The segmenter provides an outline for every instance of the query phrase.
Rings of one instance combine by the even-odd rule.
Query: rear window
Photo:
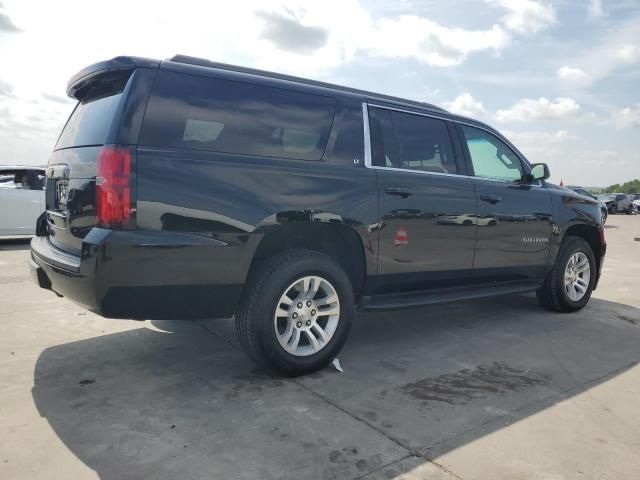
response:
[[[323,154],[334,116],[335,102],[333,98],[252,84],[163,71],[158,73],[143,124],[139,143],[143,145],[202,150],[251,155],[312,160],[319,160]]]
[[[56,145],[56,149],[94,145],[101,145],[105,143],[125,86],[131,72],[120,73],[116,76],[110,73],[98,79],[86,88],[83,96],[71,115]]]

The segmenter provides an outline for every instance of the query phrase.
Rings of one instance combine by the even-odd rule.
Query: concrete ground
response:
[[[28,243],[0,241],[0,478],[5,479],[281,479],[537,479],[640,479],[640,240],[640,216],[611,216],[607,230],[609,249],[602,280],[587,308],[573,315],[554,314],[541,309],[533,296],[512,296],[388,313],[359,315],[340,360],[345,373],[329,368],[316,374],[292,380],[269,377],[257,369],[239,349],[232,320],[144,322],[105,320],[32,285],[27,271]]]

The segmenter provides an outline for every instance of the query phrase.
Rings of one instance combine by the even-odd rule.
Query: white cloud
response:
[[[620,47],[615,53],[615,57],[619,60],[624,63],[631,64],[638,62],[640,59],[640,46],[631,44]]]
[[[594,18],[600,17],[604,15],[603,7],[602,4],[602,0],[592,0],[589,2],[588,9],[588,13],[589,17]]]
[[[471,117],[485,115],[487,112],[481,101],[476,101],[470,93],[462,93],[456,97],[453,101],[444,103],[443,106],[452,113]]]
[[[561,80],[574,83],[579,83],[587,80],[588,76],[582,69],[578,68],[572,67],[565,65],[557,70],[557,77]]]
[[[638,40],[638,23],[639,19],[637,16],[616,23],[616,27],[607,30],[602,36],[598,37],[598,43],[587,48],[572,52],[563,63],[570,64],[575,68],[579,68],[588,73],[588,78],[581,82],[581,86],[588,86],[616,74],[618,70],[632,64],[640,63],[640,47]]]
[[[575,138],[566,130],[563,129],[551,132],[543,131],[514,131],[506,130],[502,133],[517,146],[525,151],[528,147],[543,148],[547,148],[551,145],[557,145],[565,143]]]
[[[0,98],[5,97],[11,97],[13,94],[13,86],[7,82],[6,82],[1,79],[0,80]]]
[[[485,0],[490,4],[502,7],[507,10],[507,14],[501,19],[508,29],[519,34],[526,35],[531,35],[536,33],[551,26],[557,22],[557,18],[555,10],[552,5],[530,0]]]
[[[382,19],[373,24],[367,38],[362,40],[362,47],[374,54],[390,57],[413,57],[429,65],[443,67],[457,65],[463,62],[470,53],[486,50],[499,50],[505,47],[509,41],[509,36],[499,25],[494,25],[490,28],[485,30],[470,30],[445,27],[431,20],[413,15],[403,15],[395,19]]]
[[[614,124],[617,128],[621,128],[640,127],[640,103],[631,107],[627,107],[612,113],[611,118]]]
[[[581,110],[580,106],[574,99],[563,97],[559,97],[552,101],[546,98],[542,97],[536,100],[534,99],[521,99],[509,108],[502,110],[498,110],[495,115],[496,120],[503,122],[514,121],[521,122],[534,120],[555,119],[564,119],[578,116]]]
[[[557,164],[558,160],[563,158],[562,152],[570,149],[572,143],[576,138],[566,130],[548,131],[517,131],[503,130],[503,135],[511,141],[525,156],[530,162],[544,162],[550,164],[554,178],[559,179],[559,176],[555,176],[554,168]]]
[[[570,133],[565,130],[555,131],[503,131],[504,135],[532,162],[543,162],[549,165],[553,181],[557,183],[562,179],[566,185],[604,186],[634,178],[638,173],[633,152],[635,147],[626,148],[616,152],[607,147],[597,147],[593,145],[588,145],[588,139],[576,132]]]

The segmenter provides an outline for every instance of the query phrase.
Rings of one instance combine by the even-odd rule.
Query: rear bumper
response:
[[[32,238],[30,265],[32,277],[37,285],[68,298],[94,312],[109,318],[164,319],[224,317],[234,315],[248,267],[243,260],[245,256],[242,245],[229,245],[219,241],[192,235],[168,232],[130,231],[114,231],[95,228],[84,238],[80,256],[72,255],[57,248],[45,237]]]

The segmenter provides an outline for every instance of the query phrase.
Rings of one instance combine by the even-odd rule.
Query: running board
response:
[[[474,299],[493,296],[529,292],[534,291],[540,287],[539,283],[524,281],[506,282],[432,290],[368,296],[363,296],[357,309],[365,311],[378,310],[386,310],[417,307],[426,305]]]

